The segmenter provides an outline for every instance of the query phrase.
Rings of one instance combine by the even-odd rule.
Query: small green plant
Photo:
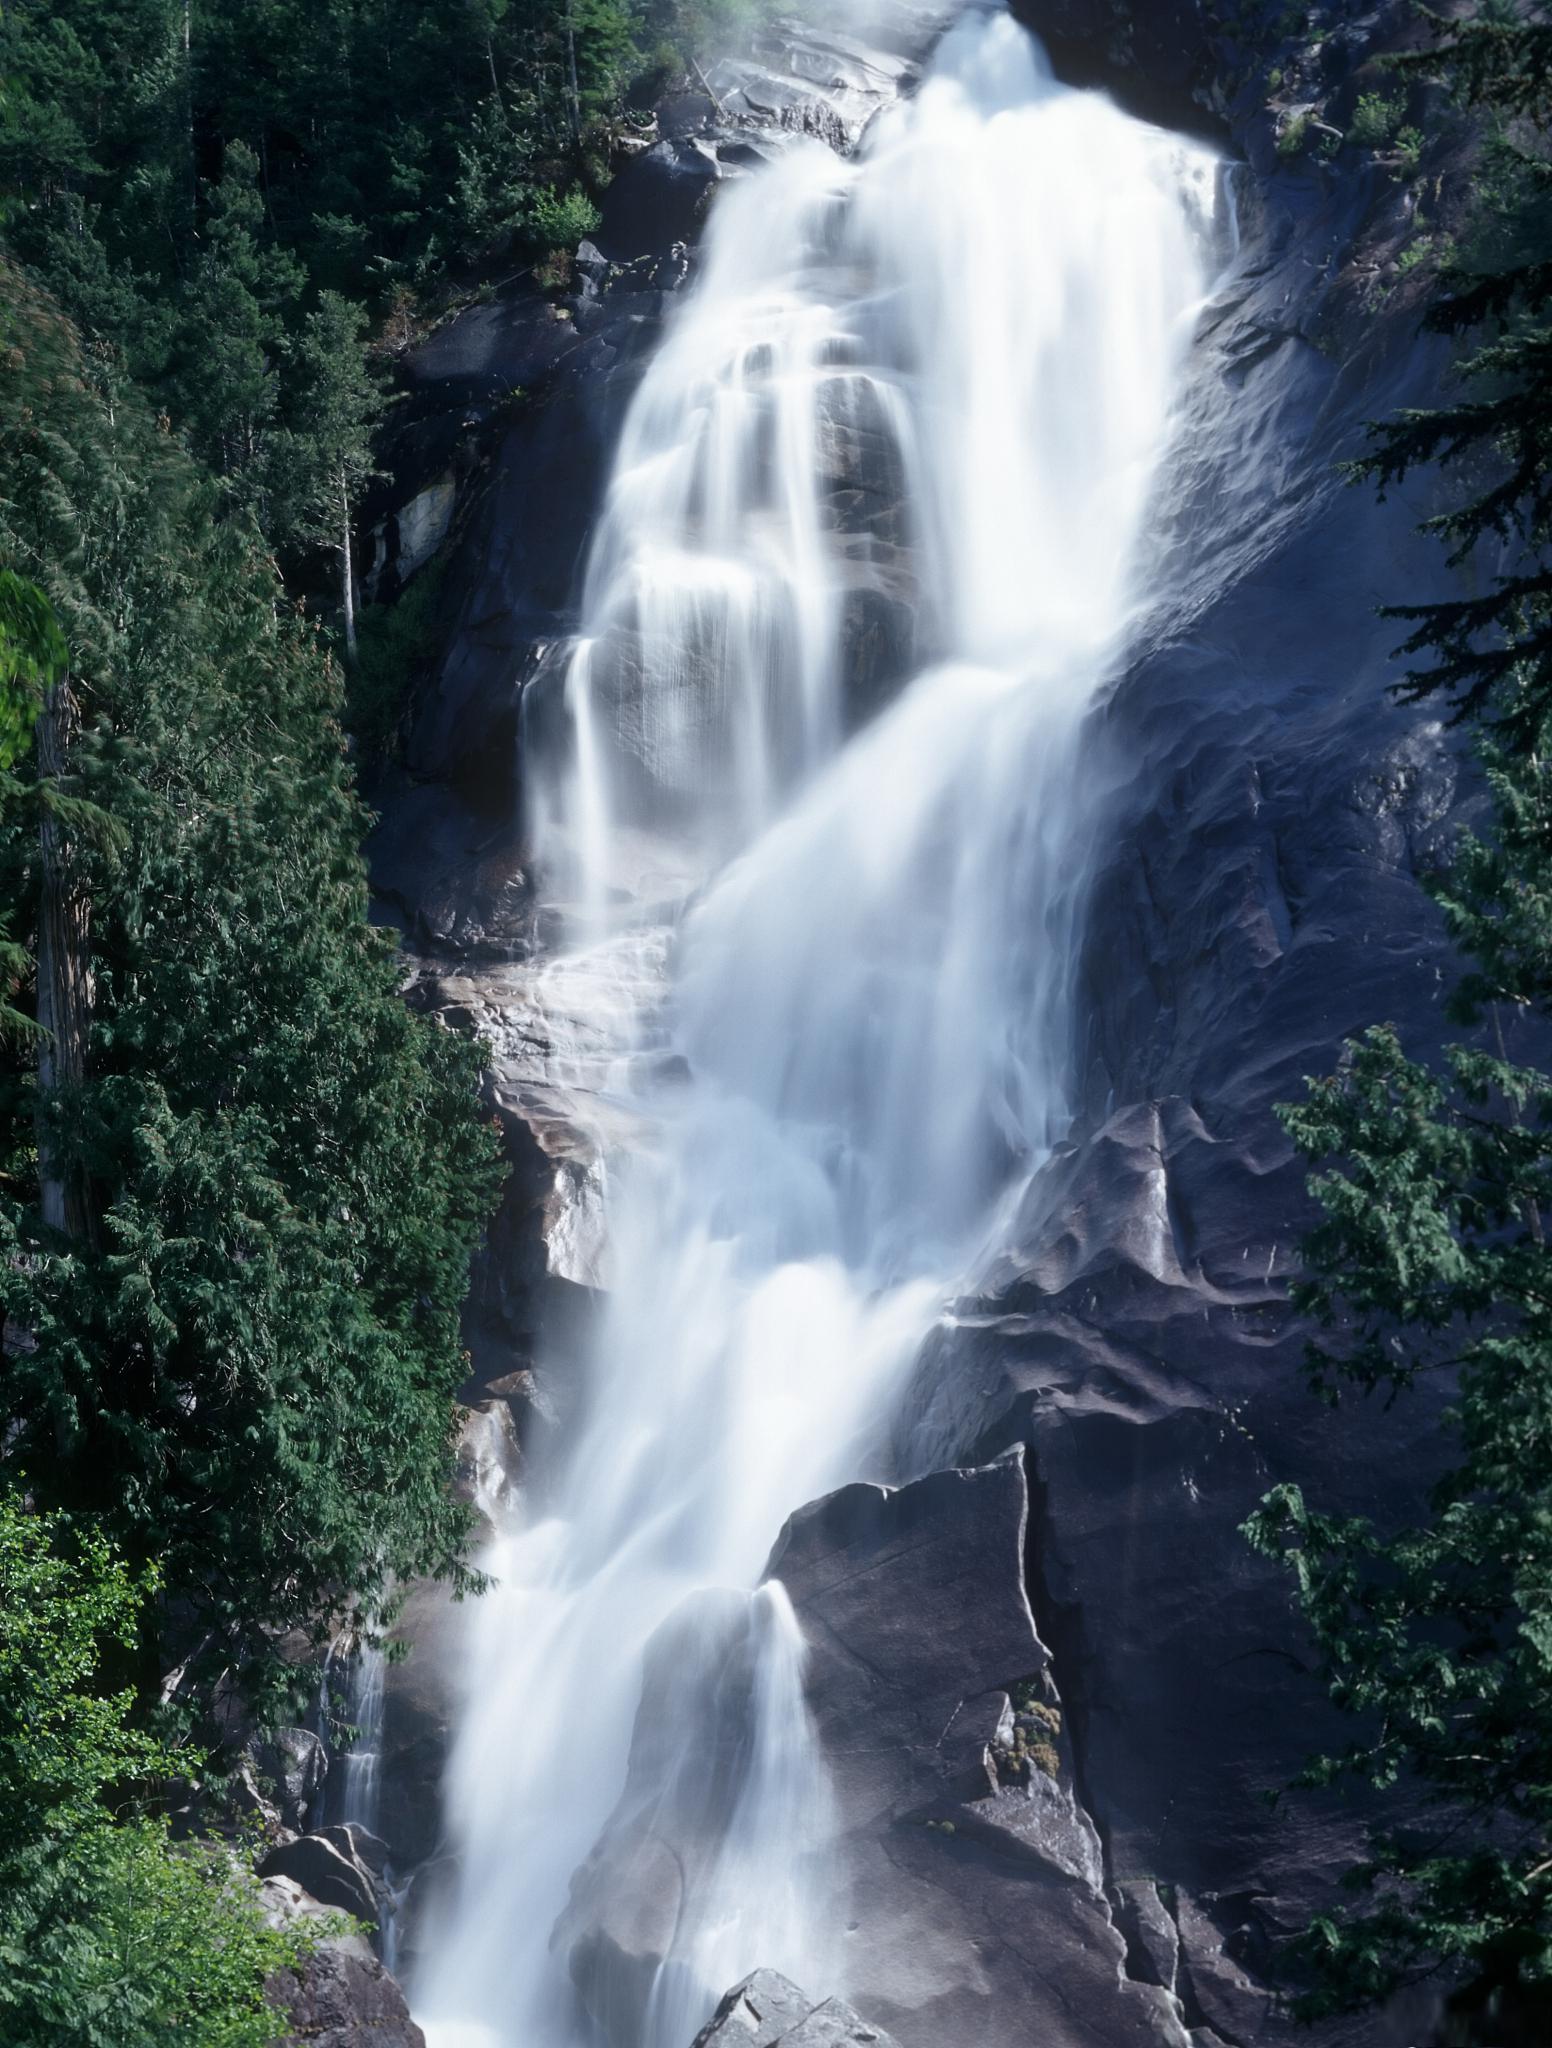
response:
[[[1409,125],[1401,129],[1394,138],[1393,151],[1396,161],[1398,178],[1409,178],[1415,175],[1419,167],[1425,143],[1424,135],[1418,127]]]
[[[1382,149],[1397,137],[1405,112],[1405,96],[1388,98],[1376,91],[1360,95],[1349,129],[1349,139],[1362,148]]]
[[[1305,111],[1293,117],[1282,129],[1277,140],[1278,155],[1285,160],[1293,160],[1303,153],[1310,127],[1310,115]]]
[[[597,229],[601,216],[585,193],[575,188],[563,193],[541,187],[533,194],[529,211],[529,230],[532,240],[546,251],[574,249],[577,244]]]

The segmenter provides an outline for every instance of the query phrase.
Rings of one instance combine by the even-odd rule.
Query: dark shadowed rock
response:
[[[691,2048],[897,2048],[891,2038],[837,1998],[816,2004],[790,1980],[771,1970],[760,1970],[744,1980],[724,1997],[711,2021],[696,2038]]]
[[[307,1828],[326,1784],[329,1760],[321,1739],[311,1729],[281,1728],[251,1740],[246,1753],[260,1790],[273,1798],[275,1813],[282,1828],[298,1834]]]
[[[1128,1975],[1126,1945],[1102,1888],[1102,1852],[1062,1755],[1056,1773],[1005,1786],[999,1775],[1011,1721],[1009,1691],[1051,1702],[1050,1651],[1037,1633],[1024,1588],[1027,1492],[1021,1461],[1014,1456],[977,1470],[938,1473],[899,1490],[852,1486],[792,1518],[769,1565],[788,1590],[810,1648],[808,1694],[839,1804],[845,1866],[846,1991],[907,2045],[972,2040],[986,2048],[1079,2048],[1185,2042],[1178,2011],[1164,1990]]]
[[[720,175],[716,154],[698,137],[666,138],[630,162],[613,181],[606,194],[596,245],[608,259],[623,261],[696,238],[711,190]]]
[[[385,1900],[384,1864],[387,1855],[383,1842],[356,1823],[340,1823],[290,1841],[269,1851],[257,1866],[260,1879],[282,1877],[291,1879],[315,1901],[374,1926],[381,1922]]]

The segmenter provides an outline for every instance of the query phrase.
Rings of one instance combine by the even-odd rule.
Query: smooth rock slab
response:
[[[891,2037],[872,2025],[841,2000],[832,1998],[816,2004],[791,1980],[774,1971],[760,1969],[727,1993],[709,2024],[697,2036],[692,2048],[853,2048],[897,2048]]]

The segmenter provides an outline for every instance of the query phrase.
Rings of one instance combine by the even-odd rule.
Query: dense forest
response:
[[[499,1150],[479,1098],[480,1050],[406,1008],[396,942],[368,919],[360,682],[384,622],[356,608],[352,523],[373,474],[394,353],[495,274],[523,266],[554,282],[594,220],[619,136],[730,27],[742,0],[277,0],[224,10],[189,0],[25,0],[0,12],[0,1762],[0,2039],[19,2048],[263,2047],[276,2028],[262,1985],[306,1943],[261,1921],[249,1877],[237,1751],[316,1692],[319,1660],[339,1628],[380,1633],[400,1582],[429,1575],[477,1589],[451,1479],[468,1266],[500,1189]],[[1287,1119],[1323,1206],[1301,1304],[1361,1335],[1311,1360],[1321,1391],[1401,1397],[1424,1374],[1458,1373],[1450,1467],[1423,1522],[1399,1531],[1329,1517],[1290,1485],[1267,1498],[1250,1539],[1286,1562],[1354,1743],[1310,1775],[1428,1794],[1436,1825],[1378,1829],[1348,1910],[1318,1919],[1285,1961],[1310,2016],[1364,2008],[1441,1966],[1466,1983],[1462,2006],[1532,2029],[1552,2008],[1552,1302],[1546,1283],[1552,1078],[1503,1054],[1500,1016],[1552,1013],[1552,246],[1547,239],[1552,35],[1539,10],[1487,5],[1409,63],[1472,109],[1485,134],[1471,231],[1441,256],[1429,320],[1460,349],[1454,401],[1379,427],[1355,488],[1385,488],[1420,467],[1480,478],[1433,521],[1440,545],[1482,574],[1458,602],[1398,613],[1415,695],[1445,699],[1478,743],[1492,814],[1434,885],[1467,964],[1454,1007],[1468,1041],[1435,1070],[1379,1024]]]
[[[341,1625],[372,1635],[390,1615],[395,1583],[429,1573],[469,1587],[466,1518],[449,1487],[462,1359],[457,1326],[471,1254],[499,1187],[498,1147],[478,1100],[479,1050],[405,1008],[395,940],[369,923],[352,734],[357,643],[350,525],[368,479],[390,352],[490,274],[576,245],[633,102],[682,70],[706,17],[603,0],[470,0],[448,9],[329,0],[223,9],[176,0],[81,1],[0,15],[0,1261],[5,1371],[0,1388],[0,2037],[17,2048],[265,2042],[274,2030],[261,1985],[299,1946],[262,1926],[239,1855],[174,1842],[173,1807],[218,1831],[243,1826],[236,1748],[316,1693],[318,1660]]]

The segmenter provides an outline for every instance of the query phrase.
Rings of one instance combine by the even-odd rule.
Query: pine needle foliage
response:
[[[1481,170],[1477,233],[1464,255],[1451,266],[1425,324],[1434,333],[1470,342],[1456,365],[1462,393],[1445,406],[1407,411],[1378,427],[1356,473],[1385,491],[1419,467],[1442,467],[1466,491],[1425,523],[1476,587],[1442,601],[1393,607],[1389,614],[1412,627],[1399,655],[1414,663],[1397,693],[1407,702],[1444,694],[1457,718],[1502,717],[1517,725],[1520,745],[1533,744],[1552,702],[1552,164],[1546,137],[1552,110],[1552,25],[1540,5],[1499,20],[1490,13],[1454,24],[1433,16],[1440,40],[1411,66],[1442,72],[1489,124]]]
[[[1246,1527],[1254,1546],[1287,1564],[1334,1702],[1353,1717],[1350,1743],[1310,1764],[1304,1783],[1368,1785],[1374,1824],[1367,1856],[1346,1875],[1349,1900],[1318,1916],[1292,1943],[1288,1969],[1307,2019],[1360,2010],[1430,1976],[1458,1987],[1455,2040],[1540,2041],[1552,2027],[1552,1254],[1552,1072],[1509,1054],[1552,1023],[1552,303],[1552,249],[1546,229],[1549,28],[1543,8],[1492,8],[1440,30],[1426,59],[1499,124],[1486,152],[1474,258],[1448,279],[1429,326],[1464,340],[1461,399],[1378,427],[1361,472],[1383,488],[1422,465],[1442,466],[1458,496],[1428,524],[1474,588],[1446,601],[1397,608],[1413,629],[1403,653],[1424,659],[1400,690],[1413,700],[1444,691],[1474,728],[1489,803],[1489,829],[1463,835],[1432,887],[1466,967],[1448,1012],[1471,1035],[1434,1064],[1409,1057],[1394,1029],[1378,1025],[1347,1047],[1340,1069],[1280,1113],[1299,1150],[1320,1168],[1309,1184],[1323,1215],[1304,1246],[1306,1276],[1293,1299],[1328,1335],[1310,1349],[1312,1383],[1333,1404],[1354,1391],[1395,1402],[1425,1383],[1444,1407],[1438,1480],[1416,1522],[1398,1527],[1320,1513],[1293,1483],[1275,1488]]]
[[[88,359],[57,312],[12,270],[0,354],[0,557],[45,592],[68,644],[83,726],[59,797],[113,821],[112,833],[76,839],[91,925],[92,1027],[85,1081],[46,1101],[20,1047],[0,1070],[0,1273],[9,1343],[0,1397],[3,1462],[24,1467],[41,1500],[93,1518],[136,1569],[156,1561],[162,1592],[142,1653],[145,1690],[176,1660],[192,1692],[220,1675],[278,1711],[288,1677],[275,1645],[288,1630],[317,1643],[353,1601],[371,1618],[392,1579],[439,1572],[466,1586],[465,1517],[449,1494],[460,1309],[471,1252],[497,1187],[496,1143],[477,1106],[479,1051],[405,1008],[393,938],[369,924],[360,845],[365,827],[337,720],[342,681],[320,638],[290,607],[251,524],[212,516],[211,488],[106,364]],[[62,1240],[40,1217],[36,1129],[77,1162],[95,1196],[100,1241]],[[37,817],[13,805],[0,821],[0,876],[24,943],[38,904]]]

